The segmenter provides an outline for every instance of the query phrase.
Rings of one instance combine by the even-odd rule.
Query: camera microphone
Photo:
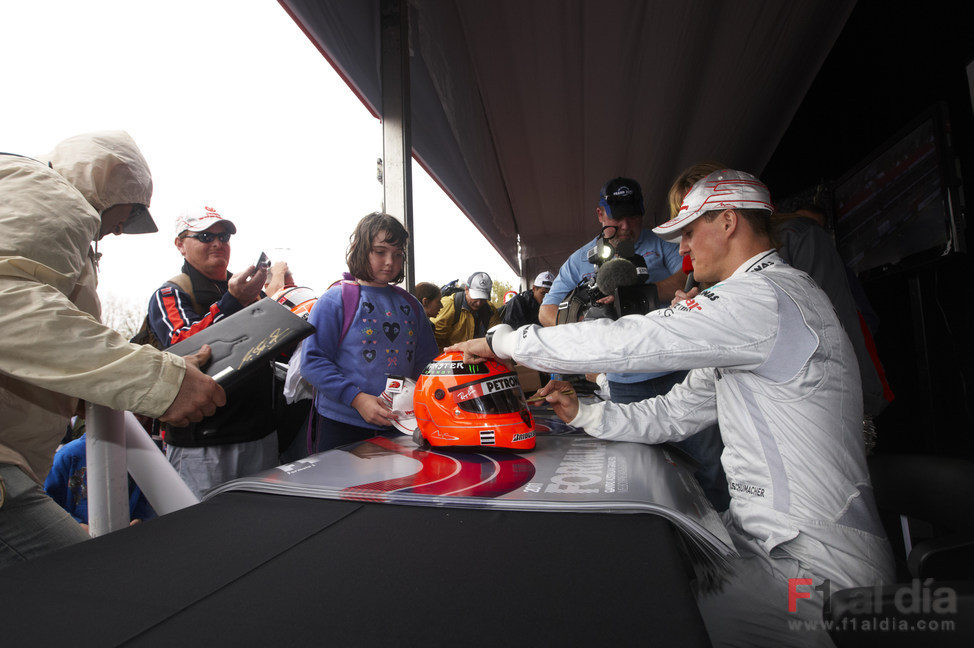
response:
[[[596,277],[596,287],[605,295],[614,295],[618,287],[634,285],[641,283],[636,267],[632,262],[623,258],[616,258],[605,263],[598,271]]]

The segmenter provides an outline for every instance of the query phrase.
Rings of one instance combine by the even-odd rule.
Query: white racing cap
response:
[[[653,229],[654,233],[665,241],[675,241],[679,239],[683,228],[708,211],[719,211],[736,208],[747,209],[761,209],[774,212],[767,186],[751,174],[741,171],[725,169],[712,173],[695,183],[684,199],[677,215],[672,219]]]
[[[539,274],[535,279],[533,283],[533,287],[551,288],[554,279],[554,275],[550,271],[546,271]]]
[[[236,234],[237,230],[233,222],[223,217],[216,208],[204,205],[198,205],[185,210],[176,218],[175,225],[175,233],[177,236],[185,231],[196,232],[200,232],[205,230],[219,222],[225,223],[228,232],[232,234]]]

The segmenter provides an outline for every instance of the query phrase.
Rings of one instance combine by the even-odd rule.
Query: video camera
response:
[[[635,253],[634,245],[629,239],[612,244],[617,229],[613,226],[604,226],[595,244],[587,253],[587,260],[598,268],[595,277],[582,280],[559,305],[555,324],[560,324],[604,318],[616,319],[625,315],[647,313],[659,306],[656,284],[648,283],[648,274],[643,257]],[[597,301],[611,295],[615,298],[611,304],[601,304]]]

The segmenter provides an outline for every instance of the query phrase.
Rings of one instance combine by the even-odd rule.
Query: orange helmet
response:
[[[461,352],[449,352],[440,355],[428,365],[417,381],[414,394],[414,409],[418,427],[413,436],[418,445],[487,447],[529,450],[535,447],[534,420],[529,410],[517,375],[499,363],[491,360],[476,364],[464,363]]]
[[[292,313],[307,319],[312,307],[319,297],[309,288],[296,286],[287,286],[275,293],[272,298],[290,309]]]

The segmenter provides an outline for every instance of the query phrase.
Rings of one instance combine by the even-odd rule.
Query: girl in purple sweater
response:
[[[372,213],[359,222],[351,236],[346,260],[349,271],[345,281],[329,289],[316,303],[308,319],[317,331],[303,343],[301,374],[316,389],[317,433],[314,451],[319,452],[391,430],[392,413],[378,396],[385,388],[387,375],[417,378],[438,352],[430,325],[421,305],[410,295],[396,285],[404,279],[403,266],[408,233],[397,219],[384,213]],[[343,338],[342,332],[347,320],[344,312],[343,295],[358,292],[356,311]]]

